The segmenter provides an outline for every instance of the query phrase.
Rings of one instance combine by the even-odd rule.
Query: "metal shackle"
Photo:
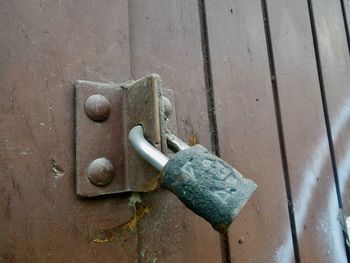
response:
[[[145,160],[156,169],[159,171],[162,171],[164,167],[169,160],[169,158],[162,153],[148,142],[145,138],[143,133],[143,129],[141,125],[138,125],[131,129],[128,136],[129,136],[129,140],[131,144],[137,153]]]
[[[162,171],[164,167],[169,160],[170,159],[166,156],[147,141],[144,136],[142,125],[138,125],[131,129],[128,136],[130,142],[134,149],[139,155],[156,169],[159,171]],[[167,142],[169,149],[175,152],[182,151],[191,147],[179,139],[179,138],[172,134],[167,133]]]

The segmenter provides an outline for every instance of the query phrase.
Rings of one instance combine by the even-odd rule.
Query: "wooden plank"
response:
[[[201,49],[200,26],[198,12],[197,1],[173,1],[169,0],[141,1],[133,0],[129,3],[132,74],[136,78],[152,73],[160,74],[165,87],[173,89],[175,93],[179,137],[188,142],[193,142],[197,141],[206,147],[210,147],[210,135],[207,102]],[[139,244],[140,262],[221,262],[221,256],[220,239],[218,234],[213,230],[209,224],[189,210],[171,193],[162,189],[158,192],[141,195],[142,201],[150,207],[150,214],[140,222],[139,233],[140,242]]]
[[[137,231],[120,231],[113,242],[102,244],[93,242],[98,230],[116,226],[128,221],[133,214],[133,208],[128,206],[128,196],[90,199],[80,199],[75,195],[74,112],[74,95],[73,82],[78,79],[86,79],[94,81],[123,81],[130,78],[130,65],[128,31],[128,10],[127,1],[55,1],[18,0],[1,2],[0,15],[0,70],[1,86],[0,107],[1,111],[0,124],[0,204],[0,262],[116,262],[137,262]]]
[[[331,209],[338,207],[337,196],[331,194],[336,190],[331,162],[329,145],[324,115],[316,62],[313,40],[307,1],[291,1],[267,0],[271,38],[273,50],[276,79],[276,86],[278,90],[286,153],[292,198],[294,210],[295,225],[299,251],[299,261],[304,262],[345,262],[346,259],[342,245],[342,238],[339,234],[339,224],[337,220],[337,210],[333,214]],[[282,244],[286,258],[286,263],[291,256],[292,245],[284,241]],[[327,42],[327,38],[321,40]]]
[[[224,1],[220,4],[209,0],[206,7],[211,64],[214,90],[220,152],[223,159],[232,164],[246,176],[254,180],[258,185],[257,191],[230,228],[229,239],[232,262],[284,262],[280,254],[282,242],[288,241],[292,243],[284,181],[283,171],[279,146],[278,134],[270,76],[268,56],[264,32],[264,26],[260,1]]]
[[[316,1],[312,3],[312,8],[314,16],[316,34],[317,38],[320,69],[322,73],[322,81],[324,93],[324,98],[327,105],[330,130],[336,165],[339,185],[339,194],[341,195],[343,208],[345,214],[350,215],[350,194],[348,190],[350,186],[350,147],[350,89],[349,85],[350,81],[350,64],[349,51],[348,47],[350,39],[347,39],[342,14],[341,6],[339,1],[330,0],[328,1]],[[333,206],[329,212],[335,217],[338,212],[337,207]],[[345,3],[346,12],[350,11],[348,1],[344,1]],[[349,24],[349,12],[346,19]],[[337,195],[333,190],[331,195]]]
[[[340,0],[341,4],[342,11],[344,23],[344,29],[345,29],[348,40],[348,46],[349,46],[350,28],[350,1],[348,0]]]

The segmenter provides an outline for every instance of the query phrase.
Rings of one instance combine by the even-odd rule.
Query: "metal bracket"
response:
[[[121,84],[107,84],[80,80],[75,83],[76,115],[76,191],[78,195],[88,197],[132,191],[143,192],[148,192],[159,188],[158,179],[159,173],[136,153],[128,141],[128,133],[130,129],[139,124],[143,126],[145,137],[153,146],[163,152],[168,152],[165,133],[167,129],[173,133],[177,133],[175,108],[173,91],[166,89],[162,89],[162,83],[159,75],[153,74],[142,79]]]

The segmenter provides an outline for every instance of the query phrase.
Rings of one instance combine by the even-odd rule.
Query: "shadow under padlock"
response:
[[[200,145],[196,145],[191,147],[175,136],[177,128],[173,94],[171,90],[163,89],[160,78],[156,73],[142,79],[119,84],[108,84],[85,81],[76,81],[76,191],[79,196],[88,197],[127,192],[150,192],[162,186],[171,191],[191,210],[208,221],[218,232],[225,233],[231,223],[254,192],[257,186],[253,181],[245,178],[235,169]]]

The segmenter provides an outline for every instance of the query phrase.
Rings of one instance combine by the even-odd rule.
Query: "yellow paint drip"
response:
[[[198,144],[198,140],[196,136],[195,132],[191,132],[189,136],[189,138],[188,142],[190,146],[192,146]]]
[[[148,206],[143,206],[139,208],[130,220],[126,223],[122,225],[121,225],[123,232],[127,232],[135,230],[138,224],[138,223],[150,210]]]
[[[150,212],[150,208],[147,206],[140,206],[135,213],[127,222],[112,228],[108,229],[101,230],[97,235],[97,236],[93,241],[93,242],[98,243],[102,243],[111,242],[115,239],[117,234],[123,234],[131,232],[135,230],[136,230],[137,226],[139,222],[146,214]]]
[[[160,179],[160,173],[156,176],[154,176],[143,185],[142,184],[141,191],[148,192],[153,191],[159,188],[160,188],[159,177]]]

